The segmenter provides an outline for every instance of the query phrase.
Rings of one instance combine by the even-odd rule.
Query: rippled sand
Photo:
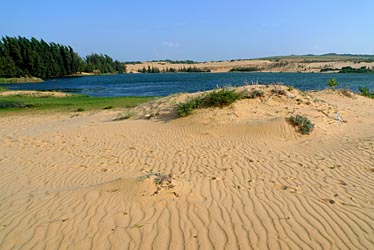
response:
[[[227,108],[200,110],[185,118],[173,119],[175,115],[170,107],[181,96],[176,96],[158,100],[135,109],[138,115],[130,120],[112,122],[117,114],[109,111],[73,117],[63,114],[0,117],[0,249],[374,249],[374,100],[357,96],[351,98],[327,91],[308,94],[288,90],[285,96],[268,95],[260,100],[242,100]],[[305,114],[316,124],[312,135],[302,136],[284,119],[292,114]],[[167,176],[169,182],[158,186],[159,176]],[[337,110],[345,122],[341,124],[334,118]],[[266,94],[272,89],[265,89]]]

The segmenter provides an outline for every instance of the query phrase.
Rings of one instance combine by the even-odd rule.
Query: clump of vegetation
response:
[[[142,181],[149,178],[153,178],[154,183],[159,187],[155,193],[153,194],[157,194],[161,187],[169,189],[174,187],[174,185],[172,183],[173,173],[165,174],[158,171],[156,172],[152,170],[151,170],[145,175],[138,178]]]
[[[113,121],[117,121],[126,120],[134,116],[136,114],[132,111],[126,111],[128,112],[124,112],[119,115],[119,116],[114,119],[113,120]]]
[[[362,96],[368,97],[370,98],[374,98],[374,92],[372,92],[366,87],[360,87],[359,90],[360,91]]]
[[[273,95],[279,95],[277,96],[282,95],[286,95],[286,91],[282,89],[272,89],[271,92]]]
[[[344,87],[346,88],[340,90],[340,93],[344,96],[349,97],[347,98],[352,98],[354,97],[354,93],[347,87]]]
[[[158,67],[148,66],[147,68],[143,67],[142,69],[138,69],[138,72],[141,73],[160,73],[160,69]]]
[[[85,108],[84,108],[81,107],[77,108],[76,112],[81,112],[85,111]]]
[[[338,83],[336,79],[334,78],[330,79],[329,78],[328,84],[331,89],[335,90],[336,86],[337,88]]]
[[[194,98],[189,99],[186,103],[179,103],[176,105],[176,109],[179,116],[183,117],[188,115],[195,109],[209,107],[221,107],[229,105],[242,98],[243,97],[241,93],[237,93],[234,89],[228,89],[224,88],[219,90],[215,90],[205,95]]]
[[[74,51],[72,47],[53,43],[48,43],[43,40],[38,40],[35,38],[28,39],[24,37],[9,37],[7,36],[0,39],[0,77],[6,78],[21,77],[27,77],[32,76],[45,79],[47,78],[67,76],[81,71],[89,72],[112,73],[124,71],[124,65],[118,61],[113,61],[113,59],[107,55],[97,54],[92,54],[82,58]]]
[[[229,105],[242,98],[242,94],[238,93],[233,89],[225,89],[225,88],[217,91],[213,91],[207,94],[203,99],[203,104],[207,107],[221,107]]]
[[[201,108],[203,106],[203,102],[202,98],[196,97],[198,98],[192,98],[187,101],[188,102],[182,103],[178,103],[176,104],[176,108],[177,112],[180,117],[183,117],[188,115],[195,109]]]
[[[258,97],[264,97],[264,92],[260,90],[256,89],[251,89],[253,90],[249,91],[247,89],[242,92],[242,98],[254,99]]]
[[[115,108],[111,105],[109,106],[107,106],[103,108],[105,110],[111,109]]]
[[[345,66],[347,67],[342,67],[339,71],[339,73],[374,73],[374,70],[369,68],[365,66],[363,66],[359,68],[353,68],[350,66]]]
[[[290,92],[294,90],[294,87],[292,86],[287,86],[287,90]]]
[[[0,100],[0,109],[17,108],[28,108],[33,106],[31,105],[23,103],[25,102],[19,101],[12,101]]]
[[[314,124],[306,117],[301,115],[297,115],[295,116],[291,116],[289,119],[290,123],[294,126],[298,128],[299,132],[303,134],[310,134],[312,131],[314,127]]]
[[[254,72],[259,71],[261,70],[257,67],[232,67],[234,68],[230,69],[230,72]]]

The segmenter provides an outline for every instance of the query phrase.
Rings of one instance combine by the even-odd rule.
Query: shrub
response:
[[[78,108],[77,108],[76,112],[81,112],[85,111],[85,109],[81,107],[80,107]]]
[[[226,89],[220,89],[219,91],[215,90],[205,95],[190,99],[184,103],[178,103],[176,106],[176,110],[179,116],[183,117],[188,115],[195,109],[206,107],[221,107],[229,105],[242,98],[242,94],[238,93],[234,90]]]
[[[194,109],[200,108],[202,105],[202,99],[198,97],[196,98],[189,99],[186,103],[178,103],[176,109],[179,116],[182,117],[189,115],[193,110]]]
[[[221,107],[229,105],[242,98],[242,95],[234,90],[225,89],[221,89],[217,91],[213,91],[209,93],[202,99],[204,106],[209,107]]]
[[[259,71],[261,70],[257,67],[233,67],[231,70],[230,68],[230,72],[252,72]]]
[[[329,87],[333,89],[334,91],[335,89],[338,84],[337,80],[334,78],[330,79],[329,79],[328,83]]]
[[[303,134],[311,134],[309,133],[313,131],[314,125],[307,117],[299,115],[295,115],[297,116],[291,116],[289,119],[290,123],[294,126],[298,128],[299,132],[300,132]]]
[[[33,107],[33,105],[27,104],[23,103],[25,102],[15,101],[6,101],[0,100],[0,109],[15,108],[26,108]]]
[[[374,92],[370,92],[370,90],[366,87],[360,87],[359,90],[360,91],[362,96],[368,97],[370,98],[374,98]]]

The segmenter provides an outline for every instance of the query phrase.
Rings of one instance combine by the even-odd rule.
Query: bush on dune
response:
[[[189,115],[194,109],[212,107],[223,107],[229,105],[242,98],[242,94],[238,93],[232,89],[223,88],[219,90],[215,90],[205,95],[189,99],[186,103],[179,103],[176,105],[176,109],[179,116],[183,117]]]
[[[290,123],[294,126],[298,128],[299,132],[303,134],[310,134],[312,131],[314,127],[314,124],[306,117],[301,115],[297,115],[295,116],[291,116],[289,119]]]

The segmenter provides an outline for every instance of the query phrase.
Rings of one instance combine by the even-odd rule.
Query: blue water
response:
[[[340,87],[348,87],[354,91],[358,91],[359,87],[365,86],[370,89],[374,89],[374,74],[329,74],[311,73],[307,74],[303,73],[176,73],[168,74],[126,74],[102,76],[93,76],[69,78],[61,78],[52,80],[48,80],[42,83],[12,84],[7,84],[3,86],[15,90],[56,90],[73,93],[83,94],[91,96],[164,96],[176,93],[202,91],[230,85],[237,86],[254,83],[266,84],[273,83],[282,83],[286,85],[290,85],[303,90],[319,90],[327,87],[327,83],[330,78],[336,78]]]

